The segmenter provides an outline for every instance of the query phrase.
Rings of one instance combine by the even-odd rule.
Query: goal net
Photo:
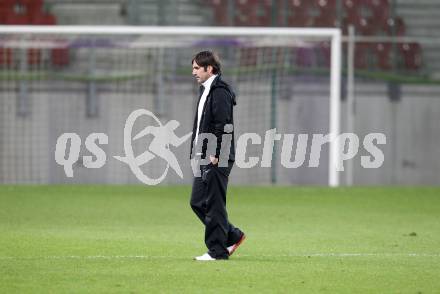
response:
[[[197,51],[208,50],[216,52],[222,61],[222,76],[233,88],[237,95],[237,105],[234,109],[236,142],[247,142],[247,148],[243,150],[230,178],[232,183],[245,185],[262,184],[319,184],[337,186],[339,181],[335,167],[338,157],[336,136],[339,132],[340,34],[338,29],[153,27],[72,27],[0,26],[0,183],[141,183],[128,165],[116,158],[125,156],[127,151],[124,145],[124,127],[130,114],[137,109],[146,109],[155,116],[142,115],[133,123],[132,136],[138,133],[148,125],[157,126],[176,119],[180,124],[175,133],[179,138],[191,132],[198,95],[198,86],[191,75],[191,59]],[[191,183],[192,177],[189,158],[189,140],[179,146],[167,146],[177,158],[183,173],[183,179],[170,167],[166,159],[155,156],[138,168],[149,178],[159,178],[168,172],[161,182],[165,184]],[[64,168],[56,161],[55,152],[58,139],[65,133],[76,133],[80,139],[79,153],[72,164],[73,177],[67,177]],[[86,161],[98,160],[98,154],[86,146],[87,137],[94,133],[104,133],[108,138],[108,142],[94,142],[102,149],[105,163],[91,169]],[[330,135],[331,141],[321,147],[319,166],[311,166],[310,152],[313,134]],[[154,136],[150,135],[138,140],[131,140],[133,154],[140,154],[146,151]],[[76,143],[73,139],[67,141],[65,159],[70,157]],[[241,135],[251,133],[254,139],[239,139]],[[298,147],[306,141],[306,149],[303,153]],[[284,164],[288,152],[289,167]],[[239,167],[251,163],[251,168]]]

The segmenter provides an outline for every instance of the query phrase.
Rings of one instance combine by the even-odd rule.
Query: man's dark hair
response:
[[[213,74],[220,74],[221,72],[221,65],[219,59],[219,57],[214,53],[210,51],[201,51],[194,56],[191,62],[192,65],[194,61],[200,66],[203,67],[206,71],[208,66],[212,66],[213,68]]]

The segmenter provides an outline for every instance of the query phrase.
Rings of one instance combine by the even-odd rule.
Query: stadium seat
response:
[[[70,63],[70,59],[69,52],[68,48],[56,48],[51,50],[51,61],[52,65],[59,67],[66,66]]]
[[[228,0],[212,0],[210,3],[212,7],[214,16],[215,22],[218,25],[224,26],[229,25],[228,8]]]
[[[309,20],[307,21],[311,26],[316,27],[333,27],[337,25],[336,12],[336,0],[316,0],[309,2],[308,6],[306,7],[307,11],[306,12],[308,16]]]
[[[29,15],[26,8],[22,2],[16,1],[6,0],[2,0],[0,8],[0,19],[1,23],[5,24],[14,25],[24,25],[29,23]]]
[[[242,0],[244,1],[238,1],[235,6],[234,9],[234,25],[239,26],[252,25],[256,25],[250,23],[255,22],[255,19],[251,19],[251,18],[254,13],[248,11],[255,9],[254,4],[250,4],[247,0]]]
[[[40,49],[32,48],[27,50],[27,61],[29,65],[37,65],[41,63],[42,54],[42,50]]]
[[[312,19],[308,17],[310,16],[308,14],[309,8],[312,4],[308,1],[304,0],[294,0],[289,2],[290,5],[287,8],[289,12],[288,14],[287,21],[287,25],[291,27],[302,27],[311,26],[312,24]]]
[[[272,2],[267,0],[241,0],[236,2],[236,7],[235,5],[236,12],[234,22],[235,25],[240,26],[271,26],[271,18]]]
[[[2,10],[13,11],[14,7],[16,3],[16,0],[2,0],[0,3],[0,11]]]
[[[257,61],[258,57],[257,58],[258,53],[258,49],[256,48],[241,48],[240,51],[240,66],[253,66],[257,65]]]
[[[18,0],[15,2],[24,7],[24,9],[25,13],[29,16],[37,15],[41,13],[42,12],[43,4],[43,0]]]
[[[406,27],[404,22],[402,18],[400,17],[396,17],[395,19],[389,18],[385,21],[382,24],[381,29],[385,35],[391,36],[393,33],[393,28],[395,31],[396,36],[404,36],[406,32]]]
[[[388,0],[344,0],[343,3],[344,11],[347,13],[343,20],[344,32],[345,34],[347,31],[347,26],[351,24],[355,26],[357,32],[363,35],[374,35],[381,29],[382,25],[389,17],[389,5]]]
[[[369,43],[357,43],[355,49],[355,57],[354,64],[357,69],[367,69],[369,66],[371,62],[371,46],[373,46]]]
[[[8,13],[8,12],[4,10],[0,10],[0,24],[4,24],[6,21],[6,16]]]
[[[31,23],[34,25],[54,25],[56,24],[56,20],[54,16],[52,14],[44,13],[46,14],[41,13],[39,14],[33,15],[31,18]]]
[[[17,25],[33,24],[38,25],[54,25],[56,22],[55,17],[51,14],[42,12],[43,0],[22,0],[18,1],[4,0],[7,5],[6,6],[2,4],[2,8],[0,8],[0,21],[1,23]],[[16,9],[16,5],[18,5],[22,8]]]
[[[373,49],[376,56],[377,62],[376,66],[380,69],[383,70],[388,70],[392,69],[391,57],[390,52],[391,54],[391,49],[392,47],[390,43],[384,43],[380,43],[374,44],[374,49]]]
[[[0,48],[0,65],[11,65],[13,60],[13,52],[11,48]]]
[[[273,25],[272,20],[272,13],[273,7],[271,6],[275,5],[272,1],[268,0],[262,0],[260,3],[259,11],[258,9],[257,14],[258,25],[261,26],[269,26]],[[278,20],[279,15],[277,12],[276,19],[277,17]],[[279,9],[280,5],[276,4]],[[277,19],[276,21],[279,23]]]
[[[394,24],[396,27],[396,35],[399,36],[404,36],[406,33],[406,27],[404,21],[401,17],[396,17],[394,20]]]
[[[399,44],[399,50],[402,57],[403,57],[403,61],[405,69],[410,70],[419,70],[422,65],[422,49],[419,43],[404,43],[403,44]]]
[[[4,18],[4,23],[10,25],[25,25],[30,23],[30,19],[28,15],[26,14],[18,14],[11,12],[13,13],[7,13]]]
[[[337,26],[336,0],[315,0],[312,6],[314,10],[318,11],[317,15],[310,15],[313,19],[313,27],[333,27]]]
[[[323,14],[313,19],[313,26],[316,27],[336,27],[337,25],[337,21],[336,14],[326,14],[323,10]]]

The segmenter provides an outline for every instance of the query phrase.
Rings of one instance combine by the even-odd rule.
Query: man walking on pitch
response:
[[[191,144],[191,158],[192,164],[197,170],[193,182],[190,204],[195,213],[205,226],[205,243],[209,252],[195,258],[199,261],[208,261],[228,258],[235,251],[245,238],[245,234],[239,229],[233,226],[228,220],[228,215],[226,209],[226,195],[229,175],[235,159],[235,153],[233,123],[233,108],[236,103],[235,96],[229,85],[221,79],[221,66],[217,55],[209,51],[203,51],[196,54],[192,60],[192,74],[200,85],[200,94],[194,120]],[[209,142],[206,138],[206,134],[212,134],[215,142]],[[222,142],[223,138],[232,142]],[[209,148],[209,144],[213,144],[214,148]]]

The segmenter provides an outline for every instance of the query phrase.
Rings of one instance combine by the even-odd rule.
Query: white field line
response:
[[[264,254],[257,255],[237,254],[237,256],[245,257],[266,258],[302,257],[308,258],[311,257],[373,257],[381,258],[394,257],[440,257],[440,253],[308,253],[310,254],[305,253],[297,254],[293,253],[293,254],[268,255]],[[186,256],[171,256],[149,255],[93,255],[89,256],[73,255],[62,255],[60,256],[0,256],[0,260],[30,260],[34,259],[39,260],[66,260],[70,259],[87,260],[105,260],[128,259],[146,259],[144,260],[153,259],[186,259]]]

